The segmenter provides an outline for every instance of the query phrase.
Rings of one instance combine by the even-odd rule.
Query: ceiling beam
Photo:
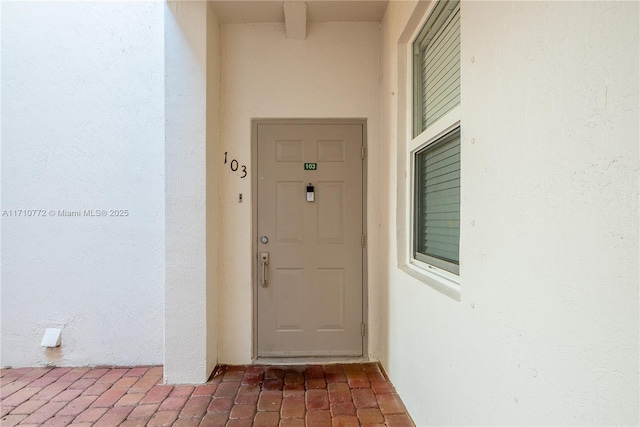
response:
[[[303,1],[285,1],[283,5],[284,9],[286,36],[287,38],[291,39],[306,40],[307,24],[307,4]]]

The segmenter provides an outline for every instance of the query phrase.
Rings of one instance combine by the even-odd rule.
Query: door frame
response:
[[[365,236],[365,244],[363,249],[362,268],[362,321],[365,325],[365,333],[362,339],[363,356],[359,357],[341,357],[337,359],[368,359],[368,339],[369,335],[368,320],[368,250],[367,197],[368,187],[367,182],[368,172],[367,163],[368,155],[367,118],[335,118],[325,119],[303,118],[253,118],[251,122],[251,171],[253,171],[251,182],[252,220],[252,242],[251,246],[252,286],[252,358],[253,362],[260,360],[257,356],[258,333],[257,322],[258,294],[257,296],[258,284],[258,198],[257,192],[258,184],[258,159],[257,155],[258,135],[258,126],[266,124],[279,125],[361,125],[362,131],[363,145],[365,149],[362,172],[362,202],[363,228],[362,232]],[[309,358],[284,358],[276,358],[280,361],[291,363],[302,362]],[[337,358],[328,356],[326,357],[312,357],[318,360],[329,360]]]

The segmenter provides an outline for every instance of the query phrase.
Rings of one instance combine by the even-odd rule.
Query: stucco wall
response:
[[[286,39],[284,24],[230,24],[222,26],[222,75],[221,146],[218,161],[222,165],[224,152],[242,164],[251,166],[251,118],[330,118],[343,117],[368,119],[368,152],[379,153],[379,55],[380,23],[310,23],[306,40]],[[225,363],[247,363],[251,361],[252,335],[252,237],[251,185],[253,170],[243,179],[228,169],[221,170],[220,183],[221,230],[220,285],[220,320],[219,359]],[[369,252],[369,289],[380,287],[378,270],[379,256],[372,248],[378,247],[379,208],[370,208],[368,212]],[[368,184],[371,189],[379,188],[380,180],[378,172],[379,157],[373,153],[368,159]],[[378,207],[379,192],[368,191],[368,206]],[[377,347],[374,336],[369,343],[371,351]],[[244,194],[244,203],[238,203],[238,193]],[[378,319],[369,317],[376,324]]]
[[[215,15],[206,2],[196,1],[172,1],[165,4],[165,62],[166,172],[165,191],[166,217],[165,226],[166,248],[165,299],[165,363],[164,380],[169,383],[205,383],[217,362],[217,292],[216,285],[217,243],[217,211],[216,207],[217,175],[214,159],[218,143],[218,129],[220,81],[219,50],[220,41],[219,28]]]
[[[398,63],[404,61],[405,51],[397,45],[415,6],[407,2],[391,2],[383,24],[383,140],[392,142],[383,147],[384,200],[385,246],[388,241],[388,331],[384,332],[383,362],[417,425],[584,425],[639,424],[638,329],[639,276],[638,223],[639,119],[638,102],[638,2],[466,2],[462,4],[461,47],[462,111],[461,302],[443,295],[402,271],[398,264],[396,231],[408,232],[395,187],[405,188],[406,141],[400,137],[406,98]]]
[[[218,306],[219,302],[218,287],[219,235],[220,224],[219,219],[220,210],[218,205],[219,195],[219,181],[220,169],[216,162],[219,151],[220,123],[221,66],[220,62],[221,54],[220,26],[216,14],[210,6],[207,10],[207,98],[206,102],[207,130],[207,173],[207,197],[207,225],[206,230],[207,272],[207,305],[206,309],[207,343],[207,365],[206,372],[212,372],[218,361]]]
[[[162,363],[163,345],[164,196],[163,191],[164,150],[163,81],[163,20],[161,3],[147,2],[112,3],[54,2],[2,2],[2,136],[2,210],[44,210],[30,217],[15,213],[2,216],[1,332],[1,366],[68,365],[126,365]],[[48,351],[39,346],[45,327],[62,327],[62,347]],[[126,216],[86,217],[83,210],[113,210],[127,210]],[[80,211],[80,217],[61,217],[61,210]]]

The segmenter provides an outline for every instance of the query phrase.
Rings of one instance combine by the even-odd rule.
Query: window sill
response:
[[[412,264],[400,265],[400,269],[407,274],[432,288],[437,291],[451,298],[456,301],[461,301],[460,287],[459,284],[429,271],[427,269],[421,268]]]

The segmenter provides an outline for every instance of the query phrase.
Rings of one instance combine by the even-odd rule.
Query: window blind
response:
[[[414,255],[416,259],[457,274],[459,269],[460,203],[460,130],[457,129],[415,154],[416,189],[415,200],[415,251]]]
[[[440,1],[414,43],[415,64],[414,69],[415,81],[415,124],[414,128],[416,136],[460,103],[460,1]]]

